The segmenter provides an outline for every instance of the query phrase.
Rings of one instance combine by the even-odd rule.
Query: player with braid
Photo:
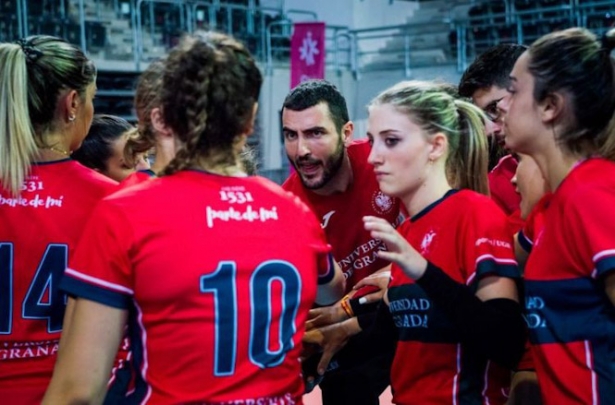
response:
[[[56,357],[65,307],[65,296],[58,289],[58,283],[75,247],[95,203],[117,187],[117,183],[71,159],[71,153],[82,143],[92,122],[96,72],[95,67],[79,48],[57,38],[46,36],[32,36],[15,43],[0,43],[0,185],[0,402],[7,405],[40,403],[51,376]]]
[[[243,172],[238,155],[253,127],[262,78],[255,61],[243,45],[228,36],[216,33],[198,33],[184,38],[168,56],[163,77],[161,100],[164,121],[181,147],[161,177],[124,189],[103,201],[94,212],[71,269],[67,269],[62,287],[77,297],[69,334],[64,334],[53,378],[43,404],[100,402],[105,393],[107,378],[126,322],[129,326],[135,362],[139,367],[139,377],[130,401],[153,404],[186,403],[219,404],[240,403],[299,404],[303,389],[299,359],[304,324],[313,301],[326,305],[340,298],[345,287],[340,269],[335,266],[319,223],[309,209],[272,182]]]
[[[169,127],[164,123],[161,105],[161,98],[162,82],[165,66],[165,59],[153,61],[140,76],[137,85],[135,95],[135,108],[138,120],[137,132],[127,141],[124,152],[124,159],[128,162],[136,156],[153,152],[153,162],[150,169],[137,171],[121,182],[121,187],[127,187],[155,177],[164,170],[169,162],[173,160],[177,149],[173,135]],[[246,145],[241,157],[248,174],[255,174],[255,168],[253,164],[254,158]]]

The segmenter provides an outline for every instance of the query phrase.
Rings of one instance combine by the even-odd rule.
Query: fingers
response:
[[[316,308],[309,310],[308,316],[308,320],[311,320],[316,318],[321,315],[324,311],[324,307],[320,307],[322,308]]]
[[[359,301],[360,304],[368,304],[380,301],[383,298],[385,291],[384,289],[373,293],[368,294],[360,298]]]
[[[335,350],[333,350],[329,349],[324,351],[320,360],[318,364],[317,369],[318,374],[322,376],[325,373],[328,366],[332,358],[335,353]]]
[[[304,344],[311,344],[315,345],[322,346],[323,342],[324,341],[323,336],[319,329],[315,328],[311,330],[306,332],[304,335],[302,340]]]
[[[353,290],[357,290],[365,286],[375,286],[379,287],[380,286],[379,282],[381,281],[377,278],[374,278],[370,276],[367,277],[362,279],[353,286]]]

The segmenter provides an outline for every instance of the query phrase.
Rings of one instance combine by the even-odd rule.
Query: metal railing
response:
[[[106,42],[101,58],[113,60],[118,55],[126,61],[132,61],[136,70],[141,70],[142,63],[164,55],[171,43],[163,43],[169,21],[158,12],[164,5],[175,7],[174,27],[178,35],[182,32],[191,32],[199,28],[221,29],[244,40],[258,59],[264,62],[269,72],[277,63],[288,64],[293,20],[318,20],[316,13],[303,10],[287,10],[257,7],[254,0],[245,5],[225,4],[215,0],[78,0],[76,10],[66,10],[63,0],[59,0],[57,23],[42,24],[46,16],[35,15],[33,10],[41,3],[34,0],[15,0],[15,16],[8,32],[0,32],[0,40],[10,40],[36,33],[47,33],[42,29],[47,26],[78,44],[87,52],[93,51],[91,25],[106,20],[105,34],[118,40]],[[427,64],[452,64],[460,71],[464,70],[475,55],[487,47],[502,41],[528,43],[552,29],[570,26],[586,26],[599,34],[607,29],[606,16],[610,12],[615,23],[615,0],[608,1],[600,0],[586,2],[571,0],[556,7],[534,7],[530,9],[516,10],[513,0],[505,0],[502,13],[487,12],[482,15],[454,19],[446,18],[420,23],[352,30],[346,27],[328,26],[326,36],[327,65],[335,69],[350,69],[358,76],[365,70],[390,68],[399,69],[409,76],[414,68]],[[124,48],[115,53],[119,41]]]

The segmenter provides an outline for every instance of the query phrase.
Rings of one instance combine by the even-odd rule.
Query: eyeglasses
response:
[[[503,98],[502,96],[502,98],[494,100],[485,106],[483,109],[488,119],[493,122],[497,122],[501,117],[502,116],[502,112],[497,106],[497,105]]]

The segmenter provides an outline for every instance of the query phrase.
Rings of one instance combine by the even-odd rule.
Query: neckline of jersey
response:
[[[73,159],[69,157],[61,159],[49,161],[41,162],[33,162],[32,165],[41,166],[67,162],[68,161],[72,161]]]
[[[410,222],[414,222],[424,216],[442,202],[449,197],[454,194],[458,192],[460,190],[454,189],[449,189],[441,198],[430,204],[421,211],[412,217],[410,218]]]

